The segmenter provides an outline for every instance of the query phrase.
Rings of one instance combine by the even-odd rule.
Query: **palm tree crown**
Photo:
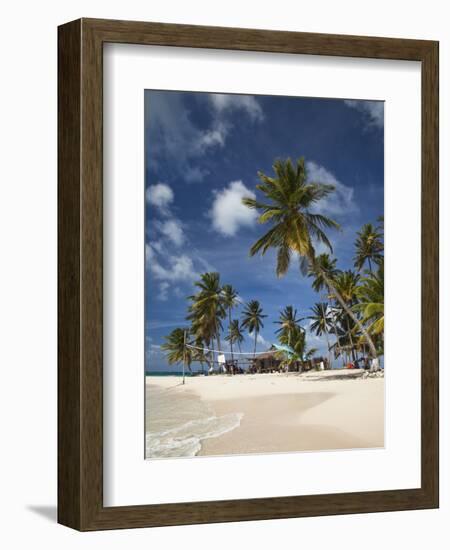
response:
[[[370,223],[363,225],[361,230],[357,234],[357,238],[355,242],[355,246],[356,252],[354,260],[354,266],[359,272],[363,267],[366,262],[369,264],[369,270],[372,271],[372,262],[379,263],[383,256],[383,243],[382,239],[383,235],[380,230],[376,228]]]
[[[229,344],[237,344],[239,348],[239,351],[241,351],[240,347],[245,338],[241,330],[241,326],[240,325],[239,320],[235,319],[231,321],[229,334],[224,338],[231,343]]]
[[[252,300],[246,304],[243,312],[243,316],[242,327],[247,329],[250,333],[254,334],[254,357],[256,353],[256,349],[257,337],[260,329],[264,327],[263,320],[267,316],[263,314],[259,301],[255,300]]]
[[[225,308],[231,308],[235,307],[238,303],[238,294],[236,290],[230,284],[225,284],[222,288],[222,298],[223,304]]]
[[[355,299],[357,292],[358,284],[360,279],[360,275],[351,270],[347,270],[338,273],[334,280],[334,285],[336,289],[340,294],[346,303],[352,304]]]
[[[304,158],[300,158],[295,167],[290,159],[275,161],[273,167],[276,177],[270,177],[261,172],[257,173],[261,182],[255,187],[263,193],[268,201],[263,203],[253,198],[243,198],[243,204],[261,212],[258,219],[260,224],[271,223],[271,229],[258,240],[250,249],[250,256],[260,252],[264,255],[270,247],[278,249],[276,272],[278,276],[284,275],[288,270],[293,251],[298,255],[302,271],[306,272],[308,264],[315,256],[313,240],[324,243],[331,251],[333,247],[323,229],[330,228],[340,228],[337,223],[324,215],[313,213],[311,209],[318,202],[326,197],[334,190],[333,186],[320,183],[307,182],[307,174]]]
[[[161,345],[161,349],[167,352],[167,359],[169,364],[182,363],[184,360],[190,371],[190,366],[193,360],[191,348],[187,347],[185,338],[187,337],[188,333],[187,329],[175,328],[169,335],[165,337],[166,342]]]
[[[205,342],[209,342],[215,338],[220,348],[220,331],[222,327],[221,319],[226,315],[222,297],[222,289],[220,285],[220,277],[218,273],[212,272],[202,274],[199,281],[195,282],[195,286],[199,289],[199,292],[188,298],[192,301],[187,319],[191,321],[193,331],[197,337],[201,335]]]
[[[326,334],[331,331],[332,325],[332,313],[328,307],[328,303],[316,303],[310,309],[312,314],[306,318],[312,321],[309,330],[314,331],[317,336],[321,336],[322,334]]]
[[[363,284],[358,288],[357,293],[360,302],[354,308],[361,311],[365,322],[369,323],[368,331],[375,335],[383,335],[384,331],[384,266],[382,261],[377,272],[371,274],[362,280]]]
[[[317,350],[316,348],[307,349],[306,332],[299,326],[297,326],[290,332],[289,343],[286,335],[281,335],[279,339],[280,343],[285,345],[289,345],[292,351],[290,352],[280,351],[280,355],[284,358],[283,365],[288,367],[297,362],[302,362],[312,357]]]
[[[299,327],[300,320],[297,316],[297,311],[292,305],[288,305],[280,312],[280,316],[279,321],[275,321],[276,324],[280,325],[279,329],[275,331],[276,334],[289,336],[295,328]]]
[[[337,260],[326,253],[322,253],[316,257],[314,269],[311,265],[308,270],[308,277],[313,277],[312,287],[317,293],[324,289],[329,289],[325,279],[325,274],[329,279],[334,280],[340,272],[340,270],[336,268]]]

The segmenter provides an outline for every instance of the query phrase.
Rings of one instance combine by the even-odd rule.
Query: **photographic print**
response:
[[[145,99],[145,457],[150,459],[379,448],[384,446],[384,104],[378,101],[145,90]]]

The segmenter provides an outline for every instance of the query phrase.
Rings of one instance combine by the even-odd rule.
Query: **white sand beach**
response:
[[[197,400],[225,422],[229,427],[221,432],[206,431],[199,438],[199,443],[192,454],[203,455],[221,455],[272,452],[283,452],[384,447],[384,378],[361,378],[363,371],[346,371],[330,370],[319,372],[280,374],[228,375],[187,377],[185,386],[179,377],[147,377],[148,415],[151,411],[151,389],[167,396],[175,408],[179,398]],[[232,422],[233,418],[238,418],[237,422]]]

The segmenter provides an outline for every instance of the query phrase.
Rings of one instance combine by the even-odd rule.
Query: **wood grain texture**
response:
[[[58,186],[59,319],[58,333],[58,522],[80,530],[89,530],[235,521],[432,508],[438,505],[438,156],[438,43],[432,41],[346,36],[119,21],[83,19],[59,27]],[[102,162],[102,49],[105,42],[286,53],[421,61],[422,68],[422,481],[419,489],[189,503],[119,507],[103,507],[103,430],[102,351],[103,305],[102,286],[103,268]]]
[[[81,449],[79,437],[82,412],[80,397],[80,376],[81,372],[80,357],[80,262],[81,239],[80,234],[80,210],[81,154],[80,143],[81,125],[80,121],[81,105],[80,89],[81,79],[81,21],[60,28],[58,34],[58,522],[80,528],[80,512],[82,505],[79,480]]]

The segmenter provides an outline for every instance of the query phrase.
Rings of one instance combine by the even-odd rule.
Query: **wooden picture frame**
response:
[[[206,523],[434,508],[438,507],[438,159],[438,43],[431,41],[318,34],[89,19],[82,19],[60,26],[58,34],[58,258],[58,308],[58,523],[83,531],[107,529]],[[103,506],[103,472],[102,329],[103,325],[102,266],[102,47],[107,42],[366,58],[420,61],[422,70],[422,252],[421,487],[416,489],[203,502],[111,507]]]

